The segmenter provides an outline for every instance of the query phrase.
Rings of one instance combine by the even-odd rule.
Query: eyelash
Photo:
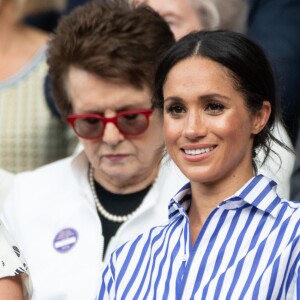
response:
[[[218,102],[211,102],[207,104],[205,108],[206,111],[209,111],[213,113],[218,113],[223,111],[225,107],[224,106],[224,105]]]
[[[210,102],[205,105],[204,110],[210,114],[215,115],[217,115],[224,111],[224,105],[218,102]],[[172,115],[173,116],[178,116],[186,112],[186,110],[184,106],[180,104],[170,104],[170,105],[165,108],[165,109],[167,113]]]
[[[183,106],[178,104],[172,104],[170,105],[165,108],[166,112],[172,115],[173,116],[175,116],[183,113],[184,111],[185,113],[185,110]]]

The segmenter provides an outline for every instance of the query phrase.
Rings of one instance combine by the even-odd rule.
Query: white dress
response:
[[[22,255],[12,239],[10,238],[8,233],[4,226],[0,220],[0,278],[10,276],[21,275],[23,288],[24,299],[30,299],[32,291],[31,290],[31,285],[29,277],[28,268]]]

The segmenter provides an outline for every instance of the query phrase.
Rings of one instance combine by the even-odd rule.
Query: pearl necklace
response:
[[[136,210],[131,213],[127,215],[120,215],[122,216],[112,214],[107,211],[102,205],[100,202],[95,189],[93,174],[93,168],[90,164],[89,166],[88,175],[89,182],[94,200],[98,211],[100,215],[101,215],[108,220],[113,222],[120,223],[126,222],[127,220],[131,218],[136,211]]]

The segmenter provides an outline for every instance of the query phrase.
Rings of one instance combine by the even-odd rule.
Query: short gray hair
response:
[[[197,11],[199,18],[199,20],[202,25],[204,30],[214,30],[218,29],[225,30],[240,32],[245,32],[246,28],[248,11],[248,6],[245,0],[190,0],[193,6]]]

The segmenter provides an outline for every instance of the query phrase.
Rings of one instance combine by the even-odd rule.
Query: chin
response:
[[[219,180],[220,179],[219,176],[212,176],[212,174],[211,173],[207,174],[207,175],[203,172],[198,171],[196,175],[195,173],[192,174],[188,172],[184,173],[185,176],[192,182],[200,183],[205,184],[207,184],[215,182]]]

